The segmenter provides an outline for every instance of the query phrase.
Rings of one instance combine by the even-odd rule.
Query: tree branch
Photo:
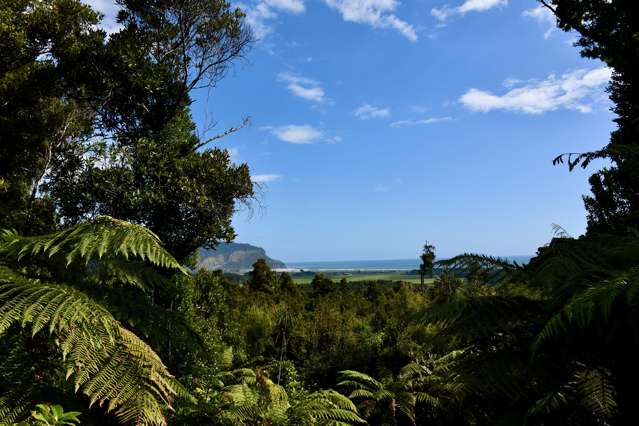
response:
[[[195,145],[194,151],[199,149],[203,147],[209,143],[223,138],[242,129],[250,124],[250,117],[245,117],[240,126],[230,128],[225,131],[203,141]]]

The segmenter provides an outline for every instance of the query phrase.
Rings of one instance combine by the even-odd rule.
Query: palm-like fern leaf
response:
[[[357,371],[349,370],[339,371],[340,376],[340,380],[337,385],[338,387],[355,388],[355,389],[362,388],[366,389],[370,391],[377,391],[383,388],[383,386],[380,382],[368,375]]]
[[[345,396],[333,390],[321,390],[303,396],[296,400],[288,411],[288,419],[290,424],[342,425],[363,424],[367,423],[359,415],[355,406],[351,400]]]
[[[27,413],[29,408],[29,404],[23,399],[13,400],[9,398],[5,397],[0,397],[0,425],[11,425],[15,423],[20,419]]]
[[[634,268],[619,275],[613,279],[605,281],[597,285],[590,286],[587,290],[576,296],[557,314],[550,319],[538,335],[534,345],[535,352],[546,342],[564,335],[572,331],[583,330],[594,324],[597,319],[596,325],[606,326],[612,312],[613,305],[618,302],[632,306],[636,306],[639,298],[639,268]]]
[[[67,266],[75,262],[81,261],[86,265],[90,262],[95,260],[124,258],[125,260],[138,259],[158,267],[177,270],[186,273],[185,269],[163,248],[161,242],[157,236],[147,228],[107,216],[101,216],[95,219],[49,235],[28,237],[22,237],[11,231],[3,231],[0,235],[0,250],[5,257],[14,259],[19,261],[25,257],[35,257],[41,254],[50,258],[62,256]]]
[[[520,327],[543,318],[545,313],[541,302],[524,296],[480,296],[478,297],[460,298],[449,303],[429,307],[424,313],[423,320],[428,323],[436,324],[441,328],[437,336],[449,340],[455,336],[468,341],[483,337],[490,337],[500,333]]]
[[[465,253],[449,259],[444,259],[436,262],[436,265],[448,268],[462,275],[467,275],[472,268],[478,265],[487,272],[487,282],[494,284],[510,280],[516,273],[522,271],[523,267],[516,262],[511,262],[506,259],[485,255],[470,253]]]
[[[526,265],[525,273],[529,283],[533,286],[547,290],[553,307],[559,308],[565,304],[575,295],[604,280],[608,280],[625,271],[639,264],[639,240],[635,237],[627,237],[611,235],[599,235],[595,237],[574,239],[570,238],[554,238],[549,245],[539,249],[538,254]]]
[[[608,419],[617,412],[616,391],[612,383],[612,380],[608,371],[604,369],[590,368],[586,368],[575,375],[577,388],[581,397],[581,403],[597,417],[601,419]]]
[[[16,322],[24,328],[29,328],[32,336],[46,329],[56,341],[62,355],[68,378],[73,378],[76,389],[89,397],[92,404],[96,402],[104,406],[125,423],[166,425],[163,411],[168,408],[177,392],[177,384],[154,351],[134,334],[125,328],[103,307],[81,292],[69,286],[40,282],[28,279],[0,265],[0,335]]]

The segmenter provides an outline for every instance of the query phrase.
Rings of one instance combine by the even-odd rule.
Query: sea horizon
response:
[[[419,259],[371,259],[369,260],[362,260],[302,261],[284,262],[288,269],[306,270],[327,271],[405,271],[419,269]],[[509,256],[496,256],[502,259],[516,262],[520,264],[527,263],[532,257],[532,255],[513,255]]]

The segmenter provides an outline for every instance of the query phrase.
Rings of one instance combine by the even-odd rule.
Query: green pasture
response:
[[[420,276],[416,274],[407,274],[401,271],[388,271],[372,272],[368,271],[356,272],[351,272],[347,273],[339,271],[322,271],[322,273],[334,281],[340,281],[343,277],[349,282],[368,281],[399,281],[411,283],[420,283]],[[301,275],[293,274],[292,276],[295,283],[302,284],[309,284],[315,275],[307,274]],[[428,284],[433,281],[433,279],[425,279]]]

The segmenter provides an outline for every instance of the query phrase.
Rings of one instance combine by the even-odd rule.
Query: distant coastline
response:
[[[314,261],[286,262],[287,270],[294,271],[304,270],[315,271],[367,271],[372,272],[395,271],[411,271],[419,268],[419,259],[383,259],[381,260],[362,260],[340,261]],[[520,255],[518,256],[499,256],[502,258],[522,264],[528,263],[532,256],[526,255]]]

